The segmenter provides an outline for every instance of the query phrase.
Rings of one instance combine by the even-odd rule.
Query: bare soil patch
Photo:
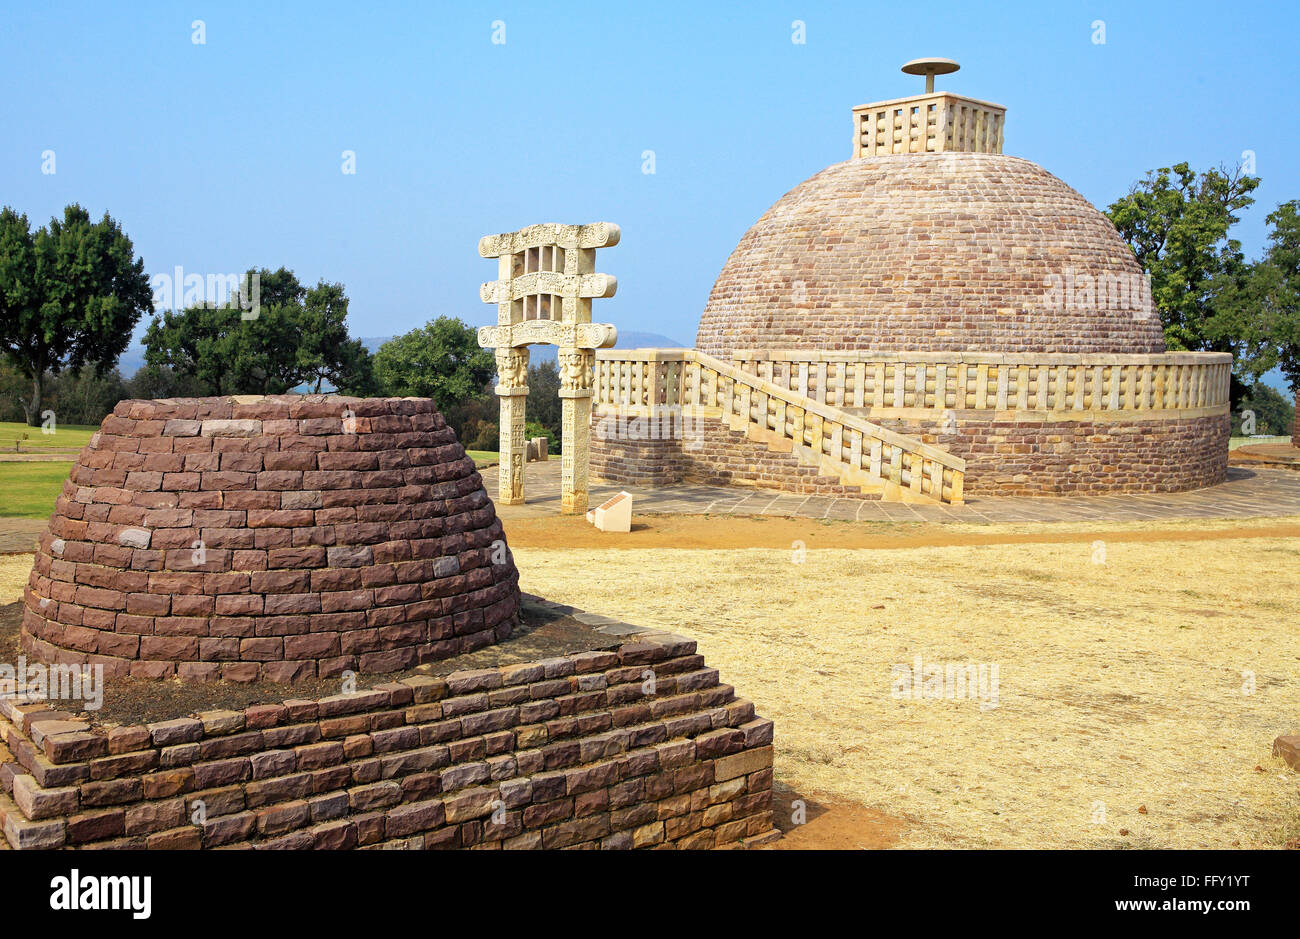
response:
[[[1300,538],[1300,520],[1284,519],[1210,521],[1206,520],[1153,523],[1069,523],[1022,525],[997,525],[859,522],[764,516],[682,515],[636,515],[630,533],[601,532],[580,516],[556,516],[514,519],[503,522],[511,548],[702,549],[790,548],[797,541],[809,549],[826,548],[888,550],[903,548],[1022,544],[1057,544],[1091,542],[1103,531],[1109,541],[1124,542],[1210,541],[1259,537]]]

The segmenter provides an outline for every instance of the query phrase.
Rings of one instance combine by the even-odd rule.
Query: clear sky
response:
[[[1297,5],[1281,4],[1080,2],[1008,3],[941,2],[559,3],[150,3],[23,4],[6,0],[0,32],[0,199],[41,224],[72,200],[120,220],[153,275],[176,267],[206,275],[285,265],[309,282],[322,278],[347,284],[354,336],[402,333],[441,313],[488,323],[493,310],[478,299],[478,284],[495,276],[495,264],[476,255],[479,236],[542,221],[619,223],[623,242],[599,255],[599,269],[619,277],[618,296],[598,303],[598,318],[692,342],[710,286],[740,235],[782,194],[818,170],[849,157],[852,105],[919,92],[921,79],[899,73],[902,62],[925,55],[955,58],[963,68],[938,86],[1008,106],[1005,152],[1038,162],[1103,208],[1149,169],[1186,159],[1196,168],[1238,163],[1250,149],[1263,182],[1237,231],[1252,258],[1263,248],[1267,211],[1299,194]],[[355,152],[355,174],[343,173],[343,151]],[[795,20],[804,22],[805,44],[792,43]],[[47,150],[55,153],[55,173],[41,172]],[[643,173],[645,151],[654,151],[654,174]],[[196,45],[194,20],[203,20],[204,42]]]

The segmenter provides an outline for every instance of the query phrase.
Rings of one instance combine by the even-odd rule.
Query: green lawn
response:
[[[44,462],[10,462],[0,463],[0,516],[45,519],[54,511],[54,503],[73,465],[72,461]]]
[[[495,451],[466,450],[466,453],[475,461],[476,465],[482,466],[487,463],[496,463],[499,459],[499,453]]]
[[[27,451],[50,447],[59,448],[80,448],[85,446],[94,432],[98,430],[98,426],[68,425],[56,424],[56,433],[46,434],[40,427],[32,428],[22,423],[8,422],[0,422],[0,450],[13,451],[16,442],[20,441],[22,450]]]
[[[1278,443],[1289,442],[1292,438],[1285,436],[1275,436],[1271,437],[1231,437],[1229,444],[1230,451],[1242,446],[1261,444],[1274,444]]]

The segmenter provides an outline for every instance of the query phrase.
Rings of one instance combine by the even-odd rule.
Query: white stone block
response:
[[[587,520],[601,531],[630,533],[632,507],[632,497],[630,493],[623,491],[587,513]]]

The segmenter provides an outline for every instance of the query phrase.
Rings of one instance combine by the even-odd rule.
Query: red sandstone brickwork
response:
[[[932,444],[966,460],[965,493],[1040,496],[1126,492],[1173,492],[1201,488],[1225,481],[1230,418],[1224,415],[1189,419],[1118,422],[1063,421],[1050,423],[979,420],[958,416],[958,434],[941,434],[940,422],[874,420],[881,425]],[[871,498],[799,462],[794,455],[773,452],[715,420],[696,421],[685,448],[680,440],[663,441],[607,439],[597,430],[591,438],[592,475],[619,484],[663,485],[684,480],[712,484],[749,485],[795,493]]]
[[[733,431],[718,420],[693,421],[682,438],[662,440],[643,439],[608,433],[598,420],[595,424],[590,445],[591,473],[595,478],[623,485],[667,485],[684,481],[716,485],[733,485],[775,489],[802,494],[816,494],[866,498],[859,489],[844,487],[836,477],[821,475],[817,469],[802,464],[793,454],[770,451],[765,444],[750,441],[743,432]]]
[[[1065,421],[1048,423],[970,420],[959,416],[957,434],[940,434],[939,422],[877,421],[885,427],[925,440],[966,460],[965,493],[970,494],[1043,496],[1127,492],[1177,492],[1213,486],[1226,480],[1230,416],[1226,415],[1185,419],[1118,422]]]
[[[0,823],[9,846],[20,849],[72,847],[174,849],[233,847],[276,849],[417,848],[720,847],[772,836],[772,726],[707,668],[690,640],[628,641],[616,648],[497,668],[456,672],[444,678],[415,677],[346,695],[211,712],[143,726],[70,728],[43,706],[0,701]]]
[[[955,153],[899,155],[854,160],[829,167],[782,197],[741,239],[716,281],[700,323],[696,345],[701,351],[727,360],[734,349],[862,350],[875,352],[954,351],[1097,353],[1152,353],[1166,351],[1158,317],[1135,318],[1136,304],[1100,304],[1081,293],[1070,305],[1048,301],[1048,275],[1139,275],[1136,259],[1107,219],[1071,187],[1030,161],[1000,154]]]
[[[518,576],[494,508],[470,459],[430,400],[287,396],[250,399],[230,398],[121,402],[83,451],[64,488],[37,554],[25,599],[22,642],[27,653],[45,661],[102,663],[108,674],[162,678],[289,681],[335,675],[346,669],[394,671],[480,647],[510,635],[518,605]]]

